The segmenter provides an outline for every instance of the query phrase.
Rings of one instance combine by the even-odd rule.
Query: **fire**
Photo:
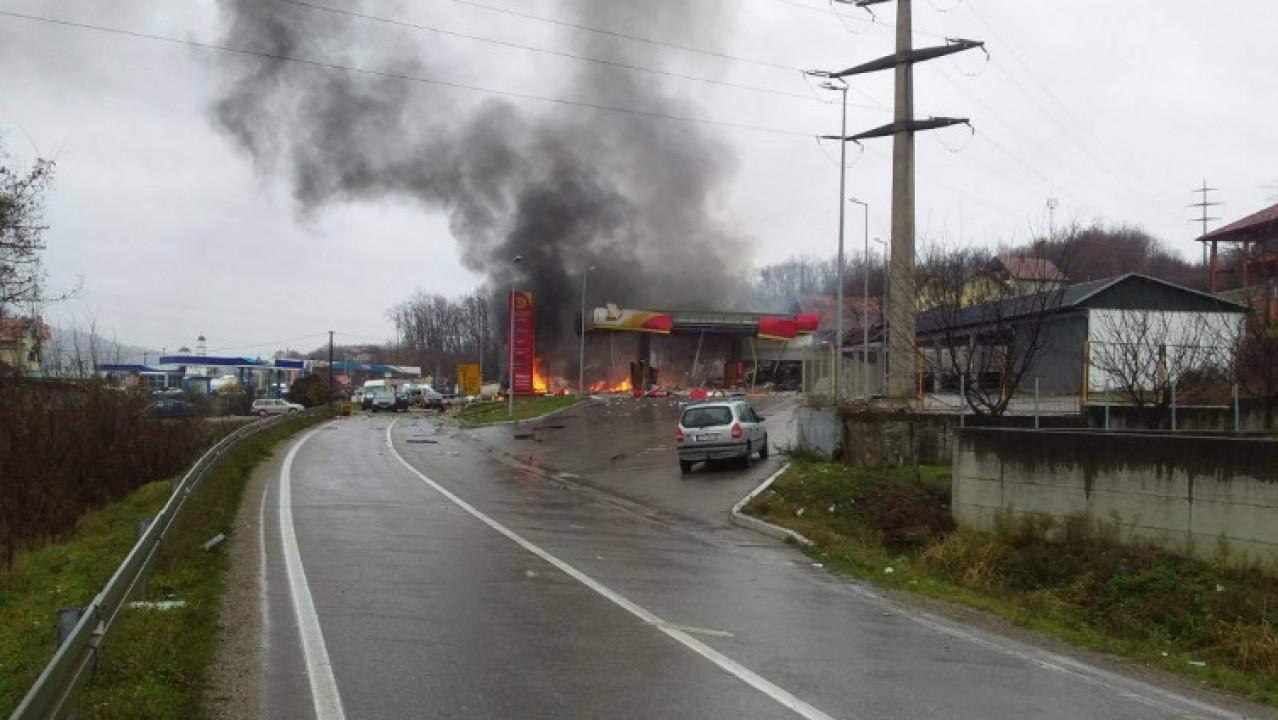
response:
[[[533,392],[540,395],[548,394],[549,390],[549,384],[542,368],[542,358],[534,358],[534,366],[532,382]]]
[[[597,382],[591,385],[589,389],[591,393],[622,393],[631,391],[632,385],[629,379],[625,379],[618,382],[611,383],[604,381]]]

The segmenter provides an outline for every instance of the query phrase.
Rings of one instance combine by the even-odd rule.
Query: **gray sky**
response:
[[[310,350],[337,329],[340,343],[390,336],[385,310],[418,288],[451,295],[469,291],[481,278],[461,267],[445,216],[399,201],[338,205],[300,216],[284,173],[256,167],[209,120],[209,106],[228,81],[260,60],[178,45],[0,16],[0,129],[9,152],[21,160],[42,154],[58,160],[57,184],[48,199],[47,269],[52,291],[84,281],[79,298],[49,313],[56,323],[95,314],[99,330],[130,343],[172,350],[204,332],[212,349],[239,354],[265,353],[283,345]],[[1278,180],[1278,101],[1270,91],[1278,61],[1278,2],[1260,0],[1205,4],[1195,0],[1016,0],[915,0],[916,45],[939,43],[943,35],[987,40],[993,61],[976,52],[919,66],[916,83],[918,114],[970,116],[976,136],[959,127],[919,137],[918,225],[921,241],[972,244],[1022,241],[1047,224],[1045,200],[1058,197],[1057,225],[1095,220],[1138,224],[1187,256],[1197,251],[1186,205],[1203,179],[1221,189],[1226,221],[1266,206]],[[817,101],[799,73],[616,39],[594,38],[591,53],[600,58],[771,89],[797,97],[620,70],[675,97],[682,116],[784,130],[789,134],[710,126],[737,155],[737,171],[714,211],[729,228],[751,239],[757,265],[797,254],[833,255],[836,237],[837,145],[819,146],[812,135],[837,132],[838,106]],[[860,10],[835,15],[819,0],[656,0],[621,4],[610,29],[790,67],[843,68],[892,51],[892,4],[881,5],[876,25]],[[430,63],[432,78],[503,90],[635,108],[625,91],[584,98],[572,88],[580,61],[350,18],[368,43],[412,43]],[[1,10],[206,42],[219,41],[224,22],[217,1],[0,0]],[[578,45],[576,31],[441,0],[368,0],[365,13],[561,51]],[[890,140],[850,148],[849,193],[871,202],[870,235],[887,238]],[[854,131],[888,122],[892,88],[887,74],[854,84],[848,127]],[[660,122],[668,133],[686,132],[687,124],[516,99],[527,112],[599,122]],[[472,91],[415,85],[441,116],[464,113],[488,96]],[[571,22],[585,0],[488,0],[491,4]],[[709,4],[731,21],[702,26],[680,20]],[[849,208],[849,252],[861,252],[860,210]],[[336,47],[330,61],[363,67],[361,53]]]

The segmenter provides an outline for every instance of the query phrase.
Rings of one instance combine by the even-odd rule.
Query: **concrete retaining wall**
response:
[[[965,526],[989,530],[1000,512],[1047,515],[1057,518],[1080,516],[1121,526],[1121,539],[1147,542],[1208,561],[1223,557],[1232,564],[1259,563],[1278,568],[1278,442],[1250,438],[1064,431],[1043,431],[996,429],[962,429],[955,437],[952,509],[957,521]]]

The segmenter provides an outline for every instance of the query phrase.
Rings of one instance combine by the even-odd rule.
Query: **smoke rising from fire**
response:
[[[485,275],[495,296],[513,281],[538,299],[539,342],[555,346],[571,338],[583,270],[591,265],[592,298],[640,306],[724,306],[741,298],[750,261],[750,242],[716,222],[714,208],[737,167],[731,147],[698,125],[492,99],[470,106],[458,92],[400,80],[318,69],[281,61],[264,63],[234,76],[212,110],[214,122],[267,173],[287,172],[303,214],[333,204],[405,197],[448,217],[464,266]],[[276,55],[323,60],[415,76],[444,78],[467,63],[405,29],[368,27],[366,21],[269,0],[224,0],[227,44]],[[628,107],[690,115],[655,79],[583,64],[556,95],[585,100],[621,96]],[[729,28],[731,15],[719,0],[672,5],[644,3],[643,13],[618,2],[587,0],[576,4],[579,22],[608,28],[643,16],[660,25]],[[559,36],[554,47],[592,56],[610,51],[586,33]],[[388,13],[386,3],[349,2],[344,10]],[[518,254],[525,262],[513,269],[509,260]]]

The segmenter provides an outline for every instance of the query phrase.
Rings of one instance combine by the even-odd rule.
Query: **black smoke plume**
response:
[[[465,94],[409,81],[312,67],[282,61],[264,61],[231,77],[212,112],[216,124],[267,173],[287,172],[303,214],[334,204],[409,197],[431,212],[446,212],[465,267],[485,274],[496,298],[512,282],[536,293],[540,344],[552,349],[571,338],[582,270],[593,265],[591,298],[642,307],[726,307],[742,298],[751,245],[716,222],[713,210],[737,166],[731,149],[710,130],[698,125],[493,98],[474,105]],[[414,30],[371,26],[367,21],[272,0],[224,0],[226,44],[272,55],[325,61],[411,76],[448,79],[474,58],[451,55]],[[655,33],[689,24],[726,30],[731,15],[720,1],[630,3],[588,0],[575,4],[583,24],[607,27],[644,17]],[[583,63],[556,95],[590,101],[606,96],[632,108],[676,114],[697,114],[665,94],[660,79]],[[615,41],[579,32],[556,38],[554,47],[588,55],[619,51]],[[345,2],[343,10],[404,14],[411,3],[387,12],[387,3]],[[487,54],[492,50],[479,44],[467,53]],[[518,254],[525,260],[515,268],[508,261]],[[647,63],[661,60],[645,50]]]

